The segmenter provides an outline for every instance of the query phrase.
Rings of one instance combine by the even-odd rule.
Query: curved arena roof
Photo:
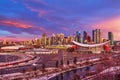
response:
[[[96,47],[104,45],[110,42],[111,41],[102,42],[104,43],[94,44],[85,44],[79,43],[75,41],[72,41],[75,45],[83,47]]]

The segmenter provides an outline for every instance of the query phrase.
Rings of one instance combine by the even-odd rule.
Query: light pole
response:
[[[63,58],[63,68],[65,66],[65,62],[66,52],[65,54],[62,50]]]
[[[31,64],[35,67],[38,65],[35,63]],[[35,68],[34,68],[35,70],[37,69]]]
[[[35,72],[35,76],[37,76],[36,72],[37,68],[36,66],[38,65],[34,63],[32,64]]]
[[[64,65],[64,54],[62,50],[63,58],[63,67]]]

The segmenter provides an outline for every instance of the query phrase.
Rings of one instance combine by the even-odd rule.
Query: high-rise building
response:
[[[55,37],[56,43],[54,44],[61,45],[63,44],[64,37],[64,34],[62,33],[58,34],[57,33]]]
[[[6,45],[7,43],[6,39],[3,40],[3,45]]]
[[[60,45],[60,34],[56,34],[56,44],[59,45]]]
[[[88,42],[92,42],[91,36],[88,36],[87,39]]]
[[[76,34],[75,41],[82,43],[82,37],[80,31],[76,31]]]
[[[63,39],[64,43],[63,42],[64,45],[68,44],[68,37],[64,37],[64,41]]]
[[[86,40],[88,36],[88,33],[85,31],[83,31],[83,40]]]
[[[32,45],[33,43],[32,39],[31,41],[30,39],[28,42],[28,45]]]
[[[95,29],[97,30],[93,30],[92,33],[94,43],[101,43],[102,41],[102,35],[100,29]]]
[[[51,45],[55,45],[56,41],[55,36],[55,34],[52,34],[51,37]]]
[[[88,34],[85,30],[83,33],[83,43],[86,43],[88,40]]]
[[[64,34],[62,33],[60,33],[60,39],[64,39]]]
[[[44,34],[46,33],[42,34],[42,38],[41,42],[43,46],[46,46],[47,38],[46,34]]]
[[[96,42],[96,31],[94,29],[92,32],[92,39],[95,44]]]
[[[64,36],[64,34],[62,32],[60,35],[60,44],[63,44]]]
[[[113,45],[114,43],[113,33],[112,32],[108,32],[108,38],[110,41],[110,45]]]
[[[35,44],[36,46],[40,46],[41,42],[40,39],[36,38],[35,39]],[[30,41],[26,42],[26,44],[30,43],[28,42]]]
[[[86,31],[84,31],[83,34],[83,43],[91,43],[92,42],[91,35],[90,37]]]
[[[47,38],[46,44],[48,45],[52,45],[51,44],[50,38]]]
[[[69,37],[68,35],[68,43],[71,44],[72,44],[73,38],[74,37],[70,35]]]

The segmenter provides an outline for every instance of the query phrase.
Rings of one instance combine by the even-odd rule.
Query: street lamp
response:
[[[36,69],[37,64],[33,63],[32,65],[34,66],[34,70],[36,71],[37,67]]]
[[[63,60],[63,68],[65,65],[65,54],[62,50],[63,57],[62,62]]]
[[[32,64],[35,72],[35,77],[36,75],[37,66],[36,68],[37,64],[35,63]]]
[[[64,66],[65,68],[66,60],[68,57],[67,58],[67,53],[64,51],[62,51],[62,56],[63,64],[63,68]]]

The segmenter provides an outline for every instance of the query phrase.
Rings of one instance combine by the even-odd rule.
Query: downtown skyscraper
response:
[[[113,45],[114,43],[113,33],[112,32],[108,32],[108,40],[110,40],[110,45]]]
[[[102,35],[100,29],[96,29],[92,31],[92,35],[94,43],[101,43],[102,41]]]
[[[45,32],[43,35],[42,33],[42,45],[45,46],[46,46],[47,42],[47,36]]]
[[[80,31],[76,31],[75,41],[82,43],[82,37]]]
[[[91,38],[86,31],[83,31],[83,43],[88,43],[92,42],[92,39]]]

